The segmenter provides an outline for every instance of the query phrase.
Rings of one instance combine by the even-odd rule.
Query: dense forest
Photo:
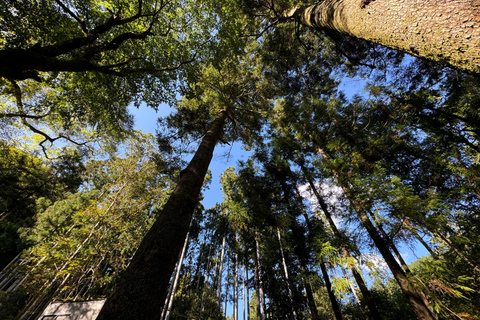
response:
[[[219,319],[315,319],[421,319],[480,319],[480,3],[475,0],[303,0],[3,0],[0,9],[0,319],[36,319],[50,302],[107,299],[97,319]],[[230,146],[241,143],[247,158],[232,164],[219,178],[208,172],[216,146]],[[136,131],[131,108],[172,109],[170,115],[150,120],[158,124],[156,134]],[[212,179],[220,179],[223,197],[210,209],[201,204]],[[406,249],[415,256],[412,264],[404,260]]]

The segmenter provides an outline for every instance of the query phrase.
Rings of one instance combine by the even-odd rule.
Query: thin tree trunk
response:
[[[221,289],[222,283],[223,263],[225,251],[225,248],[226,236],[224,235],[222,243],[222,247],[218,272],[217,287],[217,298],[219,309],[221,309]]]
[[[343,190],[347,198],[350,202],[355,210],[362,224],[368,232],[389,268],[419,320],[432,320],[436,319],[422,293],[417,292],[412,289],[408,279],[404,271],[395,259],[391,252],[387,243],[381,236],[378,231],[370,220],[362,205],[356,201],[353,195],[351,194],[348,186],[337,171],[333,171],[334,174],[340,186]],[[329,159],[328,155],[317,145],[318,149],[324,159]]]
[[[438,258],[438,256],[436,253],[424,239],[420,236],[415,228],[410,224],[408,220],[406,220],[405,223],[405,229],[409,231],[424,247],[430,254],[433,258]]]
[[[431,232],[439,237],[452,249],[469,265],[470,265],[477,274],[480,274],[480,268],[468,259],[460,250],[443,235],[439,232],[437,231]]]
[[[289,276],[286,262],[284,254],[283,247],[281,239],[280,230],[278,226],[277,227],[277,233],[282,260],[284,271],[287,287],[289,298],[291,304],[292,314],[294,319],[296,320],[297,318],[296,312],[295,310],[293,296],[290,284]]]
[[[251,319],[250,312],[250,293],[248,283],[248,267],[249,266],[245,265],[245,272],[247,284],[246,287],[246,298],[247,316],[247,320],[249,320]]]
[[[309,281],[306,276],[306,271],[305,269],[301,267],[301,271],[302,275],[307,298],[307,300],[311,314],[311,319],[314,320],[319,320],[320,318],[318,312],[313,294],[313,290],[312,289]]]
[[[480,7],[476,0],[432,0],[427,2],[422,0],[381,0],[324,0],[310,6],[300,6],[283,12],[283,19],[295,18],[298,23],[321,30],[349,35],[376,43],[420,57],[448,64],[471,73],[480,73]]]
[[[318,311],[316,305],[310,283],[307,280],[307,258],[308,258],[305,234],[301,231],[299,229],[296,218],[297,214],[296,209],[292,207],[290,203],[287,200],[286,204],[290,213],[293,217],[290,222],[290,227],[294,236],[298,239],[303,239],[302,243],[297,243],[295,252],[299,260],[301,273],[303,278],[309,306],[311,313],[312,320],[316,320],[319,319]],[[286,175],[282,172],[282,168],[277,168],[271,167],[270,170],[281,184],[284,194],[284,199],[290,198],[292,189],[287,183]],[[304,217],[310,232],[311,227],[309,218],[303,204],[302,199],[297,189],[293,187],[296,191],[297,199],[301,207]],[[289,167],[284,168],[286,169],[290,176],[293,176]],[[295,185],[296,181],[293,181],[293,185]]]
[[[261,262],[260,258],[259,237],[257,232],[255,235],[255,238],[256,250],[258,269],[259,289],[259,295],[261,307],[261,318],[262,320],[266,318],[266,306],[264,293],[263,286],[263,282],[261,272]]]
[[[161,316],[160,320],[164,320],[166,316],[168,309],[170,299],[171,301],[171,296],[173,291],[174,283],[173,278],[171,282],[170,280],[170,284],[166,300],[165,301]],[[178,262],[175,270],[178,271]],[[177,273],[176,271],[173,276],[175,277]]]
[[[227,114],[227,110],[223,110],[218,115],[205,135],[190,163],[184,171],[176,188],[170,196],[161,213],[157,215],[157,219],[142,241],[127,269],[123,273],[114,289],[107,299],[99,315],[96,320],[129,320],[133,319],[150,320],[158,320],[161,315],[161,302],[165,301],[170,277],[175,267],[176,260],[180,253],[188,230],[188,226],[197,203],[207,170],[212,158],[215,146],[220,136]]]
[[[258,233],[259,232],[255,231],[255,243],[254,264],[255,288],[256,294],[256,312],[257,310],[256,319],[259,320],[263,320],[262,305],[261,297],[263,294],[260,288],[261,288],[260,283],[261,283],[260,276],[260,263],[259,259],[260,257],[258,245]]]
[[[178,280],[179,280],[184,258],[187,250],[189,237],[189,232],[187,232],[184,245],[178,262],[178,266],[177,269],[173,283],[173,286],[169,300],[167,311],[165,315],[165,320],[169,320],[172,310],[175,294],[178,284]]]
[[[225,293],[224,310],[224,315],[226,318],[227,314],[228,296],[229,285],[228,272],[229,274],[228,265],[229,267],[228,260],[228,256],[226,261],[227,267],[227,273],[225,285],[226,286]]]
[[[235,256],[235,270],[234,293],[234,320],[238,320],[238,301],[239,303],[238,294],[238,253],[236,253]],[[238,243],[238,234],[236,234],[236,240]]]
[[[204,278],[203,288],[202,292],[201,303],[201,307],[200,314],[199,318],[202,319],[203,317],[203,313],[205,310],[205,303],[204,305],[205,299],[205,294],[207,290],[207,285],[208,283],[207,278],[211,270],[212,262],[212,261],[213,260],[209,259]],[[212,248],[212,240],[210,244],[208,259],[210,256]],[[217,252],[215,261],[217,260],[218,256],[218,249]],[[216,265],[215,263],[215,269],[213,270],[216,270]]]
[[[323,277],[325,284],[334,313],[337,320],[341,320],[343,319],[339,305],[337,300],[332,289],[332,287],[327,270],[325,264],[326,263],[322,260],[320,263],[320,265]]]
[[[341,268],[341,269],[346,280],[354,297],[356,303],[361,307],[361,302],[358,296],[355,288],[346,270],[342,265]],[[361,310],[362,310],[363,313],[363,307]]]
[[[410,273],[410,269],[401,255],[393,241],[384,230],[382,226],[382,225],[377,223],[376,229],[378,230],[380,234],[386,242],[397,258],[406,274]],[[372,210],[366,210],[365,208],[365,210],[373,221],[375,221],[376,220],[374,214],[370,211]]]
[[[242,267],[242,285],[243,303],[243,320],[246,320],[247,311],[246,308],[247,303],[246,302],[246,286],[245,284],[247,275],[246,274],[246,270],[245,263]]]
[[[372,297],[369,290],[360,274],[353,263],[349,263],[349,267],[362,293],[362,295],[370,311],[373,320],[379,320],[383,318],[380,315],[377,307],[375,302]],[[342,235],[336,226],[327,204],[325,202],[315,186],[308,173],[306,168],[302,165],[302,171],[324,214],[330,226],[333,231],[336,238],[342,241]],[[347,260],[352,259],[351,254],[343,244],[341,250],[343,255]]]

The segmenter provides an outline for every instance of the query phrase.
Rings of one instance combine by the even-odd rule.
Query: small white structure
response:
[[[106,300],[99,300],[95,301],[73,302],[56,302],[50,303],[37,320],[95,320],[104,304]]]

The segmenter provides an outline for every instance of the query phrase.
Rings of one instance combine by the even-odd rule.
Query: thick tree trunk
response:
[[[284,18],[294,18],[300,23],[317,29],[342,33],[370,41],[420,57],[426,58],[430,60],[443,62],[470,73],[480,73],[480,3],[476,0],[428,0],[325,0],[311,6],[301,6],[288,10],[283,13]]]
[[[194,210],[197,204],[202,185],[212,157],[215,146],[220,136],[227,114],[227,110],[223,110],[218,115],[205,135],[196,153],[183,173],[179,183],[169,198],[162,211],[158,214],[158,218],[142,241],[130,264],[121,277],[115,288],[108,298],[97,319],[98,320],[129,320],[133,319],[142,320],[158,320],[161,315],[161,302],[165,301],[170,278],[183,245]]]

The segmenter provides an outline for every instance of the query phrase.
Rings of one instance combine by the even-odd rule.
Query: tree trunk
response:
[[[255,287],[257,295],[256,299],[257,307],[257,320],[261,320],[265,319],[265,306],[263,294],[263,286],[261,278],[261,274],[260,255],[259,248],[258,233],[259,232],[255,231],[255,252],[254,256],[255,270]]]
[[[300,6],[283,12],[283,18],[295,18],[299,23],[316,29],[345,34],[373,42],[420,57],[435,61],[442,62],[470,73],[480,73],[480,3],[476,0],[453,0],[449,1],[439,0],[424,1],[420,0],[326,0],[310,6]]]
[[[436,318],[430,309],[421,293],[414,291],[404,271],[397,261],[396,261],[387,244],[381,236],[378,231],[370,220],[365,211],[353,202],[355,209],[363,225],[366,229],[387,264],[405,296],[412,307],[419,320],[434,320]],[[347,197],[351,203],[352,202],[351,197],[347,193]]]
[[[356,268],[353,264],[349,263],[349,267],[359,287],[363,297],[368,307],[373,320],[378,320],[382,319],[378,311],[378,309],[371,295],[369,290],[360,274]],[[336,226],[329,209],[323,198],[318,191],[308,173],[306,168],[301,164],[302,171],[320,206],[336,238],[340,240],[342,239],[342,235]],[[343,244],[341,250],[343,255],[347,260],[352,258],[350,253]]]
[[[292,312],[293,318],[294,319],[296,320],[297,318],[293,296],[290,284],[288,271],[286,262],[284,254],[283,247],[281,239],[280,230],[278,226],[277,227],[277,233],[279,244],[280,252],[281,254],[284,271],[287,286],[289,298],[291,305]]]
[[[409,231],[424,247],[429,253],[433,258],[437,259],[439,257],[438,256],[434,250],[431,247],[420,235],[417,231],[414,226],[413,227],[407,219],[405,222],[405,229]]]
[[[167,310],[165,316],[164,320],[169,320],[172,310],[175,294],[178,285],[178,281],[180,277],[180,273],[182,268],[183,262],[184,257],[187,250],[188,243],[189,237],[189,233],[188,231],[185,241],[178,263],[178,265],[173,283],[173,285],[170,298],[169,299]]]
[[[343,319],[339,305],[337,300],[332,289],[332,287],[326,267],[324,261],[321,261],[320,264],[321,269],[326,288],[330,299],[333,311],[334,311],[335,317],[337,320],[341,320]]]
[[[262,320],[266,319],[266,306],[265,297],[264,293],[262,276],[261,272],[261,268],[260,251],[259,244],[258,235],[256,235],[256,245],[257,261],[259,268],[259,293],[261,308],[261,318]]]
[[[354,297],[355,301],[360,307],[362,311],[362,313],[364,312],[362,307],[361,306],[361,302],[357,294],[356,289],[351,281],[346,269],[342,266],[341,265],[341,269],[345,279],[347,282]]]
[[[243,303],[243,320],[247,320],[246,317],[247,313],[246,306],[248,305],[246,302],[247,296],[249,295],[246,295],[246,287],[245,282],[247,277],[247,273],[245,263],[242,267],[242,285]]]
[[[423,293],[416,292],[412,287],[404,271],[395,259],[385,239],[383,238],[370,220],[361,202],[357,201],[354,196],[350,191],[348,182],[341,176],[339,172],[334,170],[333,173],[339,185],[342,189],[358,216],[362,224],[367,231],[389,268],[416,315],[419,320],[435,320],[436,318],[429,306],[427,301],[423,295]],[[317,143],[318,151],[324,159],[331,159]]]
[[[225,251],[225,248],[226,236],[224,235],[222,243],[222,247],[218,272],[217,287],[217,299],[219,308],[221,311],[221,289],[222,283],[223,263]]]
[[[194,210],[197,204],[202,185],[212,157],[215,146],[220,136],[227,114],[227,110],[222,110],[210,127],[191,161],[183,173],[179,183],[169,198],[162,211],[158,215],[157,219],[142,241],[130,264],[109,296],[97,319],[98,320],[129,320],[133,319],[144,320],[158,320],[161,315],[161,301],[165,301],[170,278],[183,245]]]
[[[238,281],[239,276],[238,273],[238,253],[235,253],[235,272],[234,291],[234,315],[233,319],[236,320],[238,320],[238,305],[239,301],[238,296],[239,292],[238,287],[239,286]],[[239,239],[238,234],[236,234],[236,240],[238,243]]]
[[[227,266],[227,273],[225,285],[226,285],[225,293],[224,308],[224,315],[226,318],[227,314],[228,296],[229,291],[229,281],[228,277],[229,275],[228,268],[229,264],[228,257],[226,262]]]

